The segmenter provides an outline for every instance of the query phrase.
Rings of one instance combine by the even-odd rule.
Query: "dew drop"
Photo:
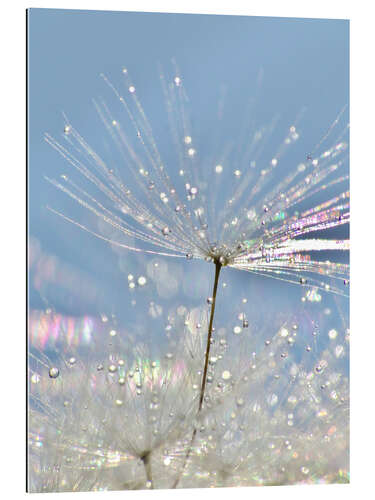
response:
[[[180,86],[182,81],[181,82],[181,78],[177,76],[174,78],[174,82],[176,86]]]
[[[49,377],[54,379],[58,377],[60,372],[59,373],[59,369],[56,367],[51,367],[49,370]]]
[[[222,379],[225,380],[229,380],[231,377],[232,376],[230,371],[226,370],[225,369],[222,373]]]
[[[185,144],[191,144],[192,140],[191,136],[185,136],[184,139]]]
[[[145,276],[140,276],[137,281],[139,286],[144,286],[147,282],[147,280]]]
[[[70,365],[74,365],[76,363],[76,359],[75,357],[71,357],[69,360],[69,363]]]
[[[166,236],[171,232],[169,228],[170,227],[165,226],[162,230],[162,234],[165,236]]]
[[[71,127],[70,125],[66,125],[64,128],[64,134],[68,135],[71,131]]]
[[[40,376],[38,374],[34,373],[31,377],[31,382],[34,384],[36,384],[40,382]]]
[[[223,166],[219,164],[215,166],[215,171],[217,174],[221,174],[223,171]]]
[[[238,178],[241,176],[241,171],[237,169],[237,170],[234,171],[234,176]]]
[[[336,338],[338,334],[338,333],[335,329],[331,329],[328,333],[328,337],[332,340],[336,339]]]
[[[114,373],[118,370],[117,369],[116,365],[112,364],[110,366],[109,364],[108,370],[110,373]]]
[[[241,333],[242,330],[240,326],[236,325],[233,329],[233,333],[237,335]]]
[[[128,89],[130,93],[134,93],[135,92],[135,88],[132,84]]]
[[[303,285],[307,283],[307,282],[306,278],[301,277],[300,280],[299,279],[301,285]]]

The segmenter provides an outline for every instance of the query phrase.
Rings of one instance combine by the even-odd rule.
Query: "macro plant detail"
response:
[[[277,127],[276,120],[260,128],[250,122],[242,131],[244,141],[239,144],[219,140],[213,153],[202,155],[189,117],[188,100],[181,74],[176,65],[171,79],[160,72],[174,152],[164,161],[136,88],[124,67],[124,92],[120,92],[106,76],[102,76],[117,104],[115,112],[103,101],[95,101],[95,107],[118,155],[106,159],[91,147],[66,117],[62,142],[47,134],[45,139],[74,169],[59,180],[46,179],[89,212],[98,227],[91,227],[51,207],[50,211],[117,248],[169,258],[203,259],[215,267],[212,295],[207,298],[208,313],[191,329],[193,311],[187,311],[174,324],[177,341],[169,338],[172,348],[153,357],[148,346],[127,346],[128,336],[114,335],[108,364],[103,358],[93,365],[62,359],[60,369],[40,353],[32,359],[32,396],[40,407],[31,415],[32,449],[39,458],[37,435],[44,435],[43,445],[51,456],[63,454],[68,463],[54,471],[41,489],[50,491],[67,490],[249,485],[294,483],[321,477],[326,481],[347,481],[346,463],[348,394],[348,381],[333,368],[347,352],[347,346],[327,347],[320,360],[310,356],[311,345],[303,346],[304,359],[293,358],[288,347],[295,343],[297,326],[281,322],[261,347],[248,335],[250,318],[241,314],[241,327],[246,354],[215,331],[215,309],[220,300],[219,283],[223,268],[245,271],[337,296],[346,296],[349,282],[349,266],[335,257],[349,249],[349,241],[332,237],[336,228],[349,223],[348,160],[347,125],[344,121],[346,106],[297,164],[288,161],[288,154],[298,142],[303,110],[284,132],[282,142],[271,152],[267,146]],[[67,418],[54,410],[61,402],[66,397]],[[53,387],[46,401],[41,382]],[[79,397],[70,393],[77,384],[80,388]],[[318,444],[309,446],[315,434],[320,436]],[[330,194],[322,203],[321,192]],[[249,365],[247,353],[255,353]],[[48,368],[48,378],[40,375]],[[328,386],[329,396],[321,395]]]

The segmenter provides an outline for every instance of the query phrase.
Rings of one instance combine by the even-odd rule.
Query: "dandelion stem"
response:
[[[222,267],[222,265],[219,261],[215,261],[215,274],[211,308],[206,347],[204,370],[203,372],[201,390],[200,394],[199,405],[197,415],[199,415],[203,405],[206,384],[210,350],[213,326],[213,322],[215,310],[217,289],[218,285],[220,272]],[[185,457],[184,463],[181,470],[181,473],[173,485],[173,488],[176,488],[185,469],[192,450],[197,431],[196,426],[193,431],[191,440],[190,445]]]
[[[222,265],[218,260],[215,264],[215,274],[214,285],[213,289],[212,302],[208,332],[206,349],[204,370],[203,374],[199,405],[198,414],[201,410],[203,402],[206,383],[208,366],[210,349],[211,343],[213,322],[214,314],[215,310],[216,298],[218,284],[220,272]]]
[[[141,459],[144,465],[147,481],[150,485],[150,489],[153,489],[152,473],[151,468],[150,456],[150,452],[147,452],[141,456]]]

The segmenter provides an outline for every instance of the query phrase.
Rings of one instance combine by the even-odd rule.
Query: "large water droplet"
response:
[[[58,377],[60,373],[58,368],[56,367],[51,367],[49,370],[49,377],[54,379]]]

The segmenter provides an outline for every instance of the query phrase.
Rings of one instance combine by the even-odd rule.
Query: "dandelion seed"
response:
[[[193,394],[187,410],[179,396],[186,398],[186,388],[180,384],[169,400],[180,400],[179,414],[190,413],[189,432],[183,433],[175,411],[169,411],[171,404],[164,411],[168,424],[162,418],[154,420],[148,412],[158,411],[159,398],[149,394],[157,380],[158,365],[136,366],[127,372],[111,358],[108,372],[94,377],[114,386],[103,390],[103,397],[115,387],[117,391],[129,390],[128,396],[113,393],[111,403],[122,407],[116,414],[125,413],[129,400],[133,404],[137,418],[124,417],[130,430],[127,435],[113,423],[116,433],[126,445],[128,454],[138,458],[143,466],[142,487],[153,488],[151,450],[159,449],[165,434],[171,437],[172,428],[178,443],[174,456],[180,457],[174,486],[189,479],[186,469],[196,456],[210,457],[201,439],[210,427],[200,421],[203,406],[207,412],[217,404],[214,391],[229,392],[236,379],[233,365],[215,376],[216,363],[229,347],[224,339],[215,342],[214,318],[219,276],[223,266],[295,284],[307,284],[306,278],[301,278],[301,273],[308,273],[308,284],[317,289],[344,296],[349,267],[339,262],[318,260],[319,252],[343,252],[349,249],[349,241],[330,238],[330,230],[349,222],[349,208],[347,191],[338,192],[330,198],[308,205],[316,193],[331,192],[346,181],[347,145],[343,137],[331,148],[335,155],[323,155],[320,148],[327,136],[307,155],[306,174],[300,163],[292,164],[280,159],[284,147],[286,152],[291,142],[299,138],[294,125],[290,127],[287,139],[262,162],[258,158],[263,148],[262,140],[266,130],[258,130],[254,136],[254,151],[245,158],[220,156],[231,168],[225,168],[220,164],[208,163],[208,168],[221,176],[207,182],[204,169],[203,148],[196,155],[186,118],[186,99],[180,76],[175,76],[165,88],[171,122],[175,123],[173,142],[177,149],[176,162],[169,166],[161,158],[149,121],[136,94],[124,108],[139,140],[134,139],[137,149],[123,133],[119,122],[113,120],[106,104],[97,106],[101,118],[120,150],[127,170],[121,174],[110,166],[111,160],[102,159],[69,124],[68,146],[63,146],[47,134],[46,139],[81,175],[88,184],[87,188],[69,181],[64,182],[50,181],[113,231],[113,235],[86,227],[63,214],[59,214],[66,220],[115,246],[134,251],[169,257],[198,258],[214,264],[215,274],[212,295],[206,300],[210,306],[205,331],[207,342],[203,341],[195,320],[194,324],[201,351],[186,354],[183,359],[199,359],[199,376],[196,370],[183,380]],[[246,430],[253,447],[259,438],[253,432],[267,423],[281,435],[298,425],[298,415],[282,412],[283,421],[277,411],[281,399],[275,392],[264,396],[264,387],[283,382],[280,367],[289,365],[293,354],[283,350],[296,342],[283,325],[273,339],[265,341],[264,357],[255,364],[253,356],[247,375],[239,377],[242,384],[254,383],[249,393],[256,389],[256,376],[262,377],[262,367],[272,366],[257,392],[260,401],[251,400],[251,411],[255,419]],[[232,396],[232,409],[226,410],[222,423],[226,433],[213,440],[220,451],[223,442],[233,441],[233,427],[238,416],[232,410],[235,404],[239,415],[245,398]],[[167,367],[160,376],[158,390],[171,386],[172,368],[178,359],[175,348],[160,357]],[[104,456],[104,464],[126,462],[111,442],[104,453],[88,452],[94,459]],[[322,360],[309,368],[313,377],[328,369],[328,362]],[[303,393],[305,380],[301,377],[301,408],[313,399],[310,392]],[[230,188],[225,196],[215,196],[215,186],[223,185],[226,180]],[[204,477],[218,477],[220,469],[213,467],[211,476],[209,464],[206,471],[195,470]],[[123,107],[125,102],[112,84],[103,77]],[[337,345],[331,358],[340,358],[346,352]],[[235,335],[247,333],[240,327],[228,325]],[[138,246],[125,242],[116,235],[134,238]],[[273,450],[277,448],[272,436],[272,445],[262,442],[263,449]],[[240,452],[234,452],[233,471],[241,471],[236,460]],[[136,287],[133,275],[128,275],[129,289]],[[182,178],[174,185],[172,167]],[[147,280],[141,275],[136,282],[142,287]],[[140,408],[147,409],[147,418],[140,418]],[[135,94],[135,86],[127,84],[128,93]],[[150,315],[153,319],[159,315],[150,305]],[[248,328],[248,321],[243,315],[241,327]],[[300,448],[294,457],[306,456]],[[98,419],[94,419],[97,429],[103,429]],[[248,454],[243,459],[248,466],[250,450],[248,446]],[[276,408],[267,414],[262,409],[267,407]],[[150,416],[157,427],[150,430]],[[215,465],[219,463],[220,453],[215,455]],[[219,352],[210,353],[212,344]],[[314,239],[314,233],[327,236]],[[103,364],[98,364],[97,371],[103,371]],[[173,318],[168,318],[168,324],[174,325]],[[252,448],[251,454],[262,452]],[[310,475],[310,466],[303,465]],[[92,432],[85,422],[86,432]],[[314,416],[318,410],[314,403]],[[191,425],[194,418],[199,423]]]

